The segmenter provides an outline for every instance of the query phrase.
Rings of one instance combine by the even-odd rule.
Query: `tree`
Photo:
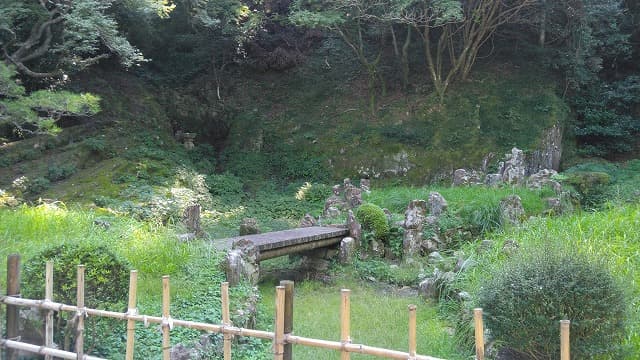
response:
[[[27,94],[24,87],[15,79],[17,74],[14,66],[8,66],[0,61],[0,125],[9,125],[13,130],[15,136],[22,137],[46,133],[50,134],[59,131],[55,123],[63,116],[92,116],[100,111],[99,97],[88,93],[78,94],[65,91],[54,91],[49,89],[39,90]]]
[[[442,102],[449,85],[456,79],[467,80],[481,48],[491,37],[501,25],[514,21],[522,10],[532,5],[536,0],[505,1],[499,0],[484,0],[470,1],[448,0],[398,0],[395,4],[394,20],[409,24],[415,28],[422,40],[427,69],[436,92]]]
[[[382,43],[389,28],[389,24],[385,17],[389,10],[387,2],[375,0],[333,0],[329,1],[297,0],[293,5],[293,10],[290,16],[290,21],[297,25],[324,29],[335,33],[346,43],[367,73],[368,78],[369,104],[371,113],[375,114],[376,89],[380,88],[384,96],[385,90],[385,80],[379,70],[379,66],[383,51],[383,46],[370,46],[370,39],[376,39]]]
[[[63,116],[91,116],[99,111],[99,97],[89,94],[78,94],[54,89],[68,80],[68,74],[82,70],[108,57],[115,56],[123,66],[128,67],[146,60],[138,49],[131,45],[119,29],[114,13],[118,13],[118,7],[151,13],[166,17],[173,8],[166,0],[129,0],[118,3],[114,0],[4,0],[0,14],[0,79],[0,124],[10,124],[18,137],[57,131],[56,121]],[[29,93],[22,84],[24,79],[30,79]]]
[[[0,46],[2,50],[0,56],[7,65],[12,64],[22,74],[38,78],[54,77],[58,78],[67,72],[81,70],[105,58],[116,55],[121,64],[127,67],[145,60],[141,52],[130,44],[118,28],[118,22],[109,13],[114,7],[115,0],[41,0],[35,1],[11,0],[6,1],[0,14]],[[126,3],[132,6],[146,5],[147,9],[153,9],[163,15],[167,15],[173,7],[166,4],[168,0],[132,0]]]

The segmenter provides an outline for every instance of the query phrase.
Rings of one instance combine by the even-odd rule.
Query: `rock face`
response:
[[[232,250],[227,253],[225,264],[225,271],[227,280],[231,286],[238,285],[242,280],[246,280],[253,285],[257,284],[259,277],[259,272],[258,251],[251,241],[245,239],[235,240],[232,246]]]
[[[403,226],[405,230],[403,237],[403,252],[405,259],[409,259],[416,255],[419,255],[421,250],[422,244],[423,226],[427,210],[427,203],[423,200],[412,200],[409,204],[405,213],[405,220]]]
[[[534,150],[527,158],[527,174],[532,174],[544,169],[559,170],[559,167],[562,154],[562,141],[563,135],[562,128],[555,124],[553,127],[547,130],[542,139],[540,149]]]
[[[503,225],[507,224],[516,225],[520,223],[525,213],[520,197],[516,195],[511,195],[506,198],[502,199],[500,203],[500,220]]]

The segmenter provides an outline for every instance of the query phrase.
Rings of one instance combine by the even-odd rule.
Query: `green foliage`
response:
[[[76,283],[77,265],[86,265],[85,285],[86,303],[95,306],[105,303],[121,303],[126,300],[127,294],[130,264],[115,254],[109,249],[103,246],[77,245],[66,244],[49,248],[36,255],[25,263],[24,279],[25,287],[24,292],[27,297],[39,299],[44,297],[43,288],[46,261],[50,260],[54,261],[54,292],[57,300],[63,303],[70,304],[75,302],[76,296]]]
[[[483,308],[487,326],[493,336],[500,344],[539,359],[555,358],[559,352],[559,320],[571,319],[571,353],[574,358],[588,358],[603,354],[613,355],[624,335],[624,324],[627,314],[627,302],[620,282],[614,278],[605,265],[596,260],[552,249],[541,249],[530,253],[523,254],[494,269],[479,294],[478,306]]]
[[[387,243],[390,232],[390,227],[385,213],[380,207],[372,203],[365,203],[358,208],[355,215],[357,219],[362,225],[364,230],[372,232],[375,239]]]
[[[62,180],[67,178],[74,174],[77,170],[75,164],[53,164],[48,167],[47,175],[46,178],[53,182]]]
[[[581,204],[587,208],[596,208],[607,202],[606,190],[611,181],[609,174],[602,172],[578,171],[566,172],[566,177],[563,182],[572,186],[579,193]]]
[[[59,130],[55,122],[62,116],[82,116],[87,117],[92,116],[100,111],[100,97],[89,93],[76,94],[67,91],[53,90],[39,90],[26,94],[23,86],[18,84],[15,79],[16,73],[15,68],[8,66],[0,61],[0,125],[9,124],[20,138],[35,133],[54,133]]]
[[[620,153],[627,153],[633,151],[635,139],[640,132],[640,117],[633,110],[640,102],[640,76],[629,76],[622,80],[608,83],[601,81],[582,89],[571,99],[577,111],[577,120],[575,134],[581,146],[580,150],[584,155],[593,156],[608,157]]]

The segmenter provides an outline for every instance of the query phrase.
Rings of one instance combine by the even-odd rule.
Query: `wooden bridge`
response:
[[[215,246],[222,249],[231,249],[234,243],[241,240],[247,241],[257,249],[258,253],[258,261],[277,257],[290,254],[329,246],[340,243],[343,238],[349,235],[349,230],[345,228],[315,226],[251,235],[239,236],[225,239],[215,240]]]

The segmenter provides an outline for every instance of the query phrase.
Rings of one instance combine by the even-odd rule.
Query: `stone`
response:
[[[302,228],[305,227],[310,227],[318,225],[316,220],[313,216],[308,213],[303,217],[303,218],[300,223],[300,226],[298,226]]]
[[[533,189],[540,189],[545,186],[550,185],[553,176],[557,175],[557,172],[555,170],[543,169],[530,176],[529,177],[526,182],[528,188]]]
[[[93,221],[94,226],[95,225],[103,228],[106,230],[110,229],[111,223],[105,220],[101,219],[97,219]]]
[[[420,282],[419,286],[418,291],[420,295],[427,299],[439,299],[447,291],[450,284],[454,281],[455,277],[455,273],[449,271],[445,272],[440,271],[438,268],[435,268],[432,276]]]
[[[171,346],[170,353],[170,360],[188,360],[197,358],[198,352],[195,348],[190,346],[188,347],[181,343]]]
[[[345,186],[344,194],[345,200],[349,207],[352,208],[356,207],[362,204],[362,190],[352,185],[348,185],[350,186]]]
[[[371,188],[370,185],[370,179],[366,178],[364,178],[360,180],[360,188],[363,192],[368,193],[369,193]]]
[[[481,241],[480,245],[477,250],[478,252],[479,253],[483,253],[489,251],[494,245],[494,241],[485,239]]]
[[[425,279],[419,283],[418,290],[419,295],[427,299],[433,299],[437,298],[438,291],[436,287],[436,284],[435,279],[430,277],[430,278]]]
[[[426,213],[427,213],[427,203],[423,200],[412,200],[409,204],[405,213],[405,218],[403,227],[406,229],[422,229]]]
[[[382,209],[386,217],[388,222],[391,222],[393,217],[393,216],[390,210],[386,208],[384,208]]]
[[[194,140],[196,136],[196,133],[192,133],[184,132],[182,135],[183,142],[184,148],[188,150],[192,150],[195,147]]]
[[[427,204],[424,200],[412,200],[409,204],[405,213],[405,220],[403,226],[405,230],[403,236],[403,253],[406,261],[407,260],[421,253],[423,236],[423,225],[425,217]]]
[[[472,299],[470,294],[469,293],[465,291],[462,291],[456,294],[457,301],[469,301]]]
[[[177,237],[180,242],[188,242],[196,239],[196,234],[194,233],[186,233],[182,234],[178,234]]]
[[[445,260],[444,259],[444,258],[439,252],[435,251],[433,252],[431,252],[428,256],[428,262],[431,264],[437,264]]]
[[[546,214],[551,215],[559,215],[563,213],[564,211],[562,202],[560,198],[554,197],[550,197],[552,198],[547,198],[545,199],[546,203],[547,211],[546,209]]]
[[[520,197],[517,195],[510,195],[500,201],[500,220],[502,225],[509,224],[514,225],[518,225],[521,221],[525,214]]]
[[[511,256],[515,255],[517,252],[519,248],[519,244],[514,240],[506,240],[503,246],[502,250],[506,255]]]
[[[458,169],[454,171],[453,180],[452,186],[478,185],[484,184],[483,183],[482,179],[484,175],[480,172],[474,170]]]
[[[326,217],[331,218],[335,218],[340,216],[342,212],[337,208],[333,206],[330,206],[324,211],[323,215]]]
[[[185,208],[183,212],[182,218],[182,222],[189,231],[197,235],[202,233],[201,227],[200,223],[201,217],[200,218],[201,209],[200,205],[190,205]]]
[[[456,263],[456,265],[454,269],[454,272],[462,272],[466,271],[477,264],[476,263],[472,258],[463,259],[465,258],[459,258]]]
[[[454,172],[453,177],[453,181],[452,186],[460,186],[468,184],[468,178],[467,171],[464,169],[456,169]]]
[[[524,180],[526,172],[526,167],[524,153],[523,151],[515,147],[511,149],[511,154],[507,154],[506,159],[502,164],[500,172],[503,181],[509,184],[521,184]]]
[[[259,277],[258,249],[254,246],[252,242],[246,239],[238,239],[232,245],[232,250],[229,251],[225,259],[225,271],[227,279],[231,286],[236,285],[242,281],[245,280],[253,285],[257,284]]]
[[[348,210],[347,221],[347,226],[349,230],[349,236],[355,240],[357,245],[360,244],[362,235],[362,228],[361,224],[357,221],[352,210]]]
[[[485,185],[486,185],[490,187],[497,187],[503,183],[502,176],[501,174],[488,174],[485,178]]]
[[[352,262],[355,257],[356,252],[357,248],[355,239],[351,237],[345,237],[340,244],[340,248],[338,257],[341,264],[348,264]]]
[[[261,232],[260,231],[257,224],[257,220],[253,218],[244,218],[240,224],[239,233],[240,236],[257,234]]]
[[[436,192],[430,192],[428,202],[429,214],[433,216],[438,217],[444,213],[448,209],[448,204],[444,197],[440,193]]]

